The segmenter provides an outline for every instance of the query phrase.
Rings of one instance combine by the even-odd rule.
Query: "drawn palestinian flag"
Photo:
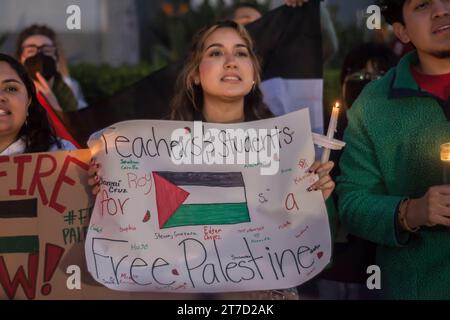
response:
[[[241,172],[174,172],[161,171],[157,172],[153,172],[156,192],[156,200],[159,224],[160,229],[182,226],[197,225],[213,225],[236,224],[250,222],[249,212],[247,204],[244,180]]]
[[[8,228],[3,228],[0,237],[0,255],[10,253],[35,253],[39,251],[39,238],[37,234],[37,225],[36,221],[37,215],[37,199],[28,199],[26,200],[20,200],[0,201],[0,222],[3,226],[8,225]],[[4,275],[0,274],[0,278]]]

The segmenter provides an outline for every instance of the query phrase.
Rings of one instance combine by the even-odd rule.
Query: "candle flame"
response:
[[[335,104],[335,108],[339,108],[340,106],[339,102],[336,102]]]

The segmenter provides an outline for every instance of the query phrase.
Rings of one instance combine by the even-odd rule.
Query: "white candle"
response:
[[[335,105],[332,110],[332,113],[328,127],[327,136],[328,139],[333,139],[336,131],[339,113],[340,108],[339,107],[339,103],[337,102],[336,101]],[[323,163],[328,162],[330,155],[330,149],[328,148],[324,148],[322,155],[321,162]]]

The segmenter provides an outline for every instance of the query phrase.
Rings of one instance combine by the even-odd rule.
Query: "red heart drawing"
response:
[[[177,276],[180,274],[178,273],[177,269],[173,269],[172,271],[172,275],[173,274]]]
[[[143,221],[144,223],[149,221],[151,216],[150,212],[148,209],[143,219]]]
[[[317,253],[317,257],[320,259],[323,255],[323,252],[321,251]]]

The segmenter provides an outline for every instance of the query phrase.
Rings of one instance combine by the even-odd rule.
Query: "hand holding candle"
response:
[[[331,116],[330,121],[328,127],[327,135],[326,137],[331,140],[334,138],[334,135],[336,131],[339,113],[340,107],[339,109],[339,104],[340,103],[336,102],[334,107],[333,107]],[[330,156],[330,149],[328,148],[324,148],[322,155],[321,162],[324,163],[328,161]]]

